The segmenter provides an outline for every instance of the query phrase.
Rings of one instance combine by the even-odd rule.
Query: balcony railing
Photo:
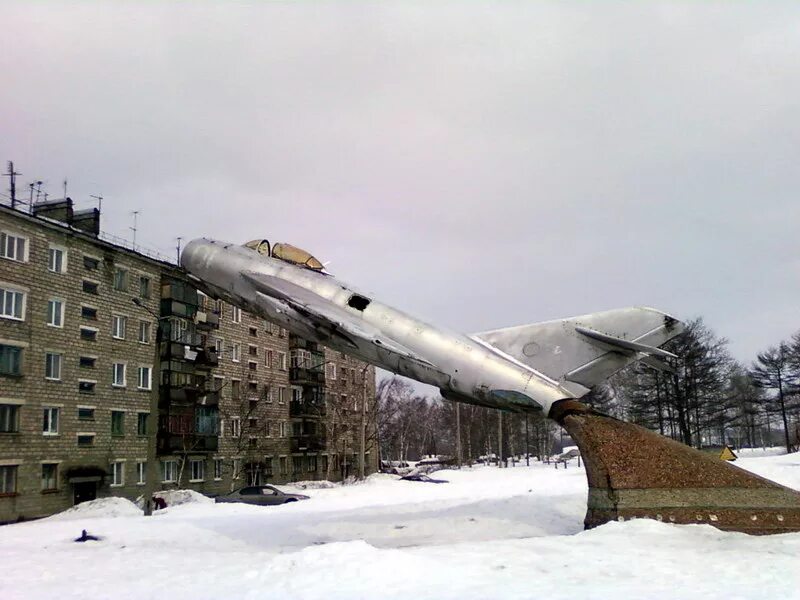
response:
[[[326,416],[326,407],[324,402],[306,401],[293,401],[290,402],[290,416],[295,417],[305,416],[318,417]]]
[[[318,452],[326,449],[326,440],[324,435],[320,435],[310,435],[294,436],[290,438],[291,452]]]
[[[308,383],[320,385],[325,385],[325,375],[324,370],[317,368],[312,369],[300,367],[291,367],[289,370],[289,380],[293,383]]]

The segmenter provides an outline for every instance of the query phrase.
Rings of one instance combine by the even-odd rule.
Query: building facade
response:
[[[32,215],[0,205],[0,522],[44,516],[96,497],[119,495],[133,500],[142,494],[148,474],[148,452],[155,443],[158,466],[157,489],[190,488],[209,494],[223,493],[247,484],[318,479],[337,479],[358,473],[362,425],[373,439],[375,377],[373,368],[295,337],[269,323],[199,293],[176,266],[100,239],[98,211],[73,211],[71,200],[38,205]],[[377,451],[367,447],[365,469],[368,474],[377,468]],[[151,407],[158,403],[158,417],[150,419]]]

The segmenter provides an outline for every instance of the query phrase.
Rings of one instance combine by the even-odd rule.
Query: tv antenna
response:
[[[14,166],[13,161],[8,161],[7,166],[7,173],[3,174],[3,176],[8,176],[10,179],[10,191],[11,207],[15,209],[16,203],[16,176],[22,174],[14,170]]]
[[[176,238],[177,243],[176,247],[177,257],[177,261],[179,265],[180,263],[181,243],[181,242],[183,238],[179,236],[179,237]]]
[[[137,225],[139,210],[134,210],[136,211],[132,211],[133,219],[133,226],[129,228],[133,231],[133,249],[136,250],[136,243]]]
[[[102,194],[98,195],[90,195],[90,197],[96,199],[98,202],[98,212],[102,213],[102,202],[103,198]]]

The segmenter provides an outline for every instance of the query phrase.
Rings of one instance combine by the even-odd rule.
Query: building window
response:
[[[257,337],[257,328],[255,327],[250,327],[249,330],[249,335],[252,337]]]
[[[241,323],[241,310],[240,308],[236,306],[232,306],[232,322],[235,323]]]
[[[283,456],[279,458],[279,462],[280,470],[281,475],[284,475],[288,474],[288,462],[287,457]]]
[[[271,386],[267,385],[265,385],[263,392],[263,396],[264,400],[268,403],[272,403],[273,401],[273,390]]]
[[[58,353],[53,353],[47,352],[45,356],[46,357],[45,372],[45,378],[49,380],[61,380],[62,355]]]
[[[162,482],[167,483],[175,482],[177,479],[177,461],[162,461]]]
[[[63,273],[66,269],[66,253],[64,249],[50,246],[48,250],[48,271],[55,273]]]
[[[151,386],[152,372],[151,367],[148,366],[138,367],[138,388],[142,390],[151,390]]]
[[[302,468],[303,458],[302,456],[292,456],[292,473],[295,474],[302,472]]]
[[[112,337],[115,339],[125,339],[126,333],[127,317],[118,315],[112,315]]]
[[[231,380],[231,398],[234,400],[239,400],[241,397],[241,380]]]
[[[214,347],[217,354],[220,355],[223,353],[223,346],[224,348],[223,339],[221,338],[216,338],[214,341]]]
[[[137,485],[144,485],[146,482],[146,462],[141,461],[136,463],[137,479]]]
[[[267,368],[272,369],[273,367],[273,351],[271,350],[266,350],[265,355],[265,366],[267,366]]]
[[[279,330],[279,337],[284,338],[285,338],[287,334],[287,330],[285,328],[281,327]]]
[[[266,419],[265,424],[265,437],[269,438],[272,437],[272,422]]]
[[[79,367],[84,368],[95,368],[96,358],[94,357],[81,356],[79,359]]]
[[[113,363],[112,368],[112,386],[117,387],[126,387],[126,363]]]
[[[248,368],[250,372],[254,372],[257,371],[257,362],[255,361],[248,361]]]
[[[57,477],[58,463],[42,463],[42,491],[53,491],[57,490]]]
[[[326,378],[330,380],[336,380],[336,374],[337,376],[336,368],[336,364],[334,363],[328,363],[326,367],[327,369]]]
[[[141,412],[137,414],[137,435],[143,436],[147,435],[147,422],[149,413],[141,413]]]
[[[278,392],[278,403],[280,404],[284,404],[285,402],[286,392],[286,388],[283,386],[279,386],[277,390]]]
[[[118,268],[114,271],[113,284],[113,288],[118,291],[128,291],[128,274],[127,270]]]
[[[240,362],[241,356],[241,345],[238,343],[233,343],[231,356],[232,362]]]
[[[78,382],[79,388],[79,392],[93,394],[95,391],[96,383],[95,381],[79,380]]]
[[[0,287],[0,317],[17,320],[24,320],[25,314],[26,294],[21,291],[5,287]]]
[[[19,430],[19,406],[10,404],[0,404],[0,433],[17,433]]]
[[[214,471],[214,480],[222,480],[223,459],[214,459],[213,463]]]
[[[82,292],[94,295],[99,295],[99,283],[87,280],[82,280]]]
[[[4,232],[0,232],[0,257],[16,261],[23,262],[27,260],[26,255],[27,239],[23,237]]]
[[[64,301],[57,299],[51,299],[48,301],[47,314],[47,325],[55,327],[63,328],[64,314]]]
[[[92,407],[82,407],[77,407],[77,412],[78,420],[85,421],[93,421],[95,417],[95,409]]]
[[[301,387],[293,387],[291,388],[292,396],[292,401],[295,402],[302,402],[303,398],[303,392]]]
[[[92,328],[82,327],[80,329],[80,339],[87,341],[96,341],[97,337],[97,330]]]
[[[81,314],[82,318],[90,320],[97,320],[97,309],[93,307],[85,306],[81,306]]]
[[[0,375],[22,376],[22,367],[23,347],[0,344]]]
[[[252,431],[258,428],[258,419],[256,418],[249,418],[248,421],[248,426],[251,432]]]
[[[286,437],[286,422],[282,420],[279,424],[279,437],[283,438]]]
[[[148,299],[151,297],[151,282],[150,278],[144,276],[140,276],[139,281],[139,294],[141,298]]]
[[[285,371],[287,370],[287,360],[286,353],[284,352],[278,352],[278,366],[280,370]]]
[[[139,321],[138,342],[145,344],[150,344],[151,334],[151,324],[146,321]]]
[[[118,462],[110,463],[111,471],[111,481],[110,485],[113,487],[118,487],[124,485],[124,462]]]
[[[99,259],[93,257],[87,256],[83,256],[83,264],[85,269],[91,271],[99,269]]]
[[[249,345],[248,347],[248,351],[249,355],[254,357],[258,356],[258,347],[253,345]]]
[[[43,410],[43,425],[42,430],[44,435],[57,435],[59,431],[59,408],[53,407],[45,407]]]
[[[232,479],[239,479],[241,472],[241,459],[235,458],[232,462]]]
[[[122,411],[111,411],[111,431],[112,435],[116,436],[120,436],[124,435],[124,419],[125,413]]]
[[[84,447],[93,446],[94,442],[95,434],[91,433],[92,434],[77,434],[77,445],[80,447]]]
[[[308,471],[311,472],[316,472],[317,470],[317,457],[315,456],[309,456],[307,457],[308,465]]]
[[[205,476],[204,471],[205,465],[205,461],[201,460],[190,460],[191,480],[193,482],[199,482],[204,481]]]
[[[231,437],[238,438],[241,436],[241,422],[240,417],[231,417],[230,421],[231,429]]]
[[[18,467],[15,465],[8,465],[6,466],[0,466],[0,496],[5,495],[11,495],[16,494],[17,471]]]

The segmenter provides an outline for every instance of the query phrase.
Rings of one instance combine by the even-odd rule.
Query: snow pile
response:
[[[166,502],[167,507],[193,503],[206,504],[214,504],[214,500],[196,491],[188,489],[170,490],[156,492],[153,496],[161,498]]]
[[[81,503],[60,513],[48,517],[47,520],[72,520],[88,518],[100,518],[141,516],[143,514],[141,509],[128,499],[117,497],[109,497],[107,498],[101,498]]]
[[[308,481],[303,481],[293,482],[281,487],[289,487],[301,490],[316,489],[331,489],[336,487],[336,484],[326,480],[310,480]]]
[[[179,510],[163,510],[158,518],[108,518],[83,527],[104,539],[102,545],[74,544],[82,526],[48,519],[0,527],[0,551],[5,569],[0,586],[0,598],[60,598],[111,597],[122,600],[153,596],[153,580],[159,581],[159,595],[174,600],[226,597],[308,600],[424,598],[474,600],[547,598],[551,600],[642,598],[650,600],[795,598],[800,567],[800,533],[760,537],[720,531],[706,525],[672,525],[649,520],[614,522],[583,532],[587,488],[584,468],[565,469],[540,463],[510,468],[478,467],[440,472],[450,483],[441,485],[413,484],[385,474],[373,475],[360,485],[340,485],[316,490],[310,500],[274,507],[194,501]],[[741,458],[734,463],[800,489],[800,454]],[[132,506],[121,499],[103,499],[99,504]],[[103,510],[100,516],[116,516],[113,511]]]

